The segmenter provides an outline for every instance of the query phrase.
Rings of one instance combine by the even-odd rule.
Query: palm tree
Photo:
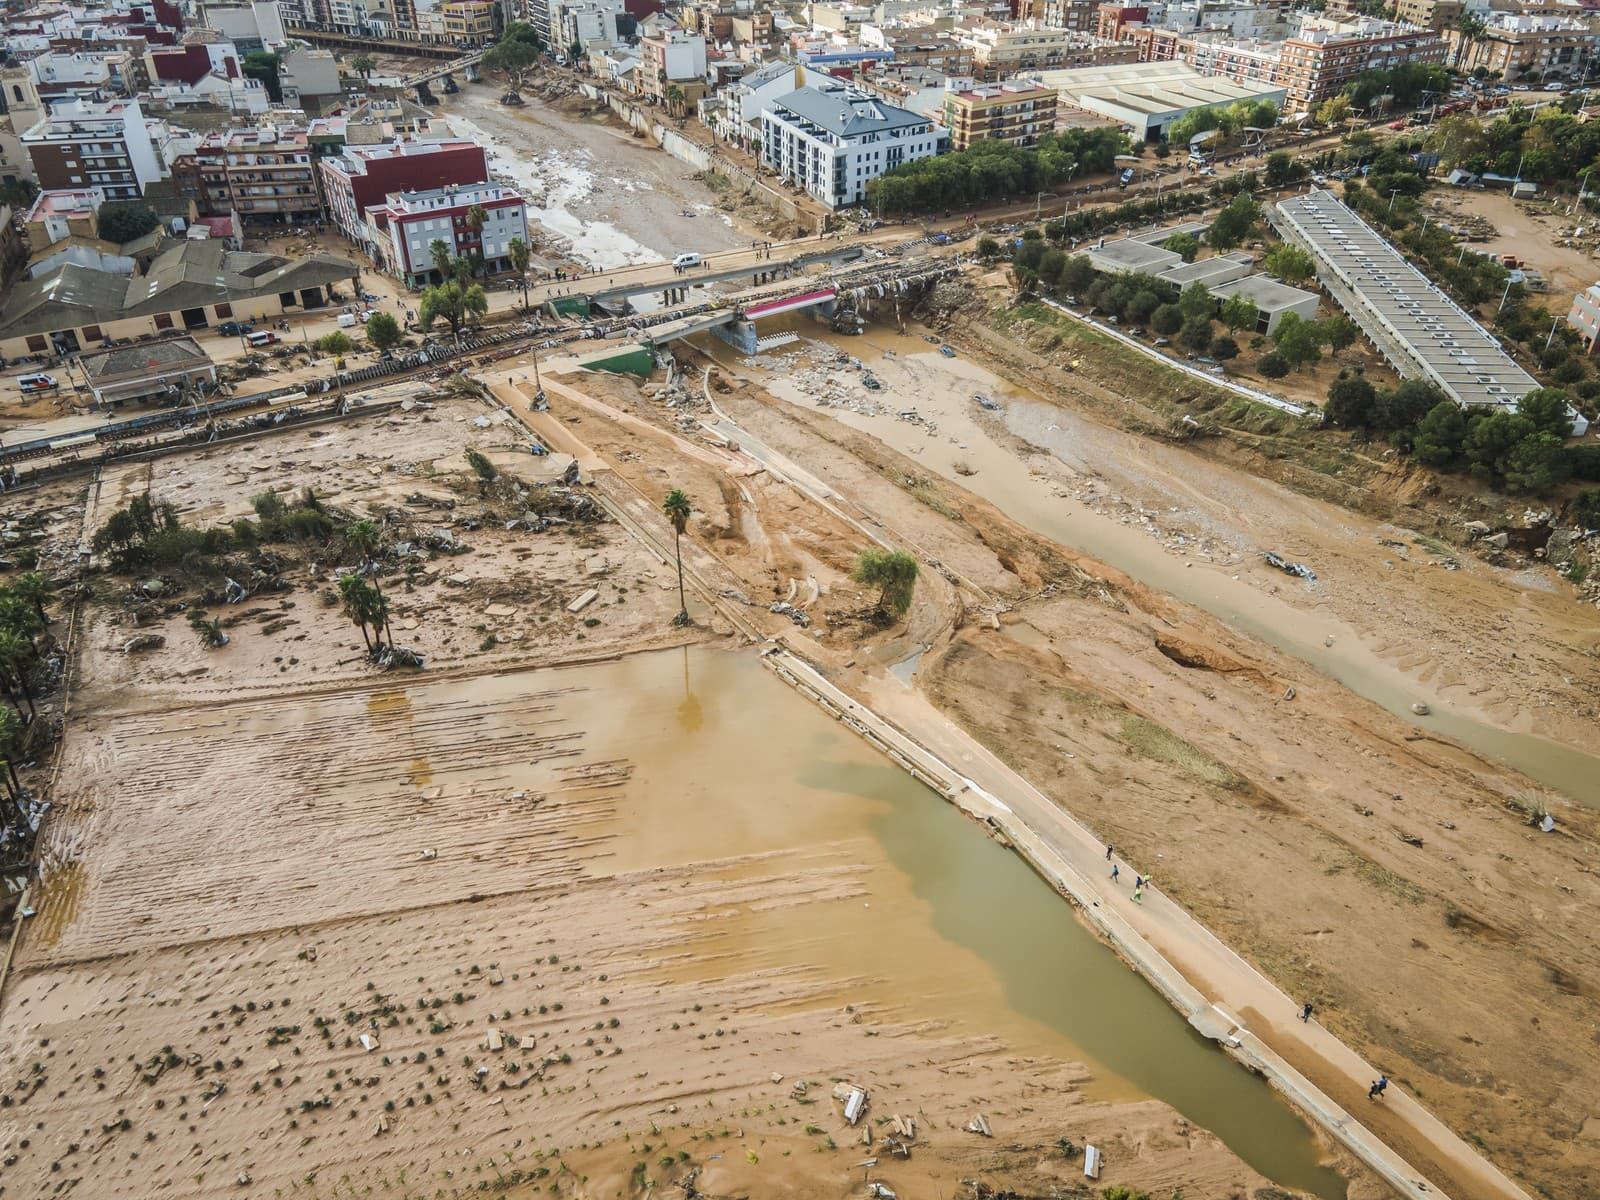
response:
[[[681,115],[682,103],[684,99],[684,93],[676,84],[668,86],[665,90],[665,98],[668,102],[669,110],[675,115]]]
[[[340,577],[338,585],[341,602],[341,610],[345,616],[358,626],[362,634],[366,648],[369,653],[373,650],[372,640],[368,634],[368,606],[366,594],[368,588],[357,575],[347,574]]]
[[[372,72],[376,66],[375,60],[370,56],[363,54],[354,57],[351,61],[351,67],[365,80],[369,79]]]
[[[527,273],[531,260],[531,251],[526,242],[520,237],[513,237],[507,244],[507,255],[513,268],[517,272],[522,294],[524,311],[528,306],[528,284]]]
[[[451,277],[451,261],[453,257],[452,247],[442,239],[433,239],[429,245],[429,255],[442,281],[447,280]]]
[[[684,491],[675,488],[668,493],[663,502],[662,510],[673,526],[675,533],[675,549],[680,597],[680,611],[673,623],[687,626],[689,620],[684,589],[681,550],[681,538],[685,531],[692,512],[692,501]]]
[[[375,522],[363,519],[354,521],[347,525],[344,531],[344,537],[348,545],[361,556],[364,564],[370,566],[376,554],[379,544],[379,532]]]
[[[13,758],[22,740],[24,724],[15,712],[8,708],[0,708],[0,758],[3,762],[12,799],[16,799],[21,787],[13,762]]]
[[[44,604],[52,595],[50,587],[42,575],[36,571],[30,571],[19,577],[10,587],[10,592],[23,600],[33,604],[41,624],[48,625],[49,621]]]

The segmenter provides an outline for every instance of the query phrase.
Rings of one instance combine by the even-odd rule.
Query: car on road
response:
[[[17,382],[20,390],[25,393],[36,393],[54,390],[59,386],[56,377],[45,373],[32,373],[19,376]]]
[[[259,348],[272,345],[280,341],[276,333],[268,330],[262,330],[249,333],[247,338],[249,345],[253,348]]]

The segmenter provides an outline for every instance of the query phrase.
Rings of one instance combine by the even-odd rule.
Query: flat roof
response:
[[[1254,261],[1247,255],[1230,254],[1181,264],[1161,273],[1159,278],[1180,288],[1185,288],[1196,281],[1208,287],[1240,278],[1249,273]]]
[[[1318,294],[1282,283],[1265,275],[1250,275],[1235,279],[1224,281],[1208,286],[1208,291],[1220,300],[1241,294],[1252,301],[1262,313],[1272,313],[1293,308],[1308,301],[1321,303]]]
[[[1191,221],[1130,235],[1127,240],[1141,242],[1151,245],[1160,245],[1175,234],[1192,234],[1198,237],[1210,228],[1209,222]]]
[[[1281,99],[1287,94],[1284,87],[1253,83],[1241,83],[1218,76],[1208,76],[1183,62],[1135,63],[1028,72],[1026,76],[1058,91],[1061,102],[1086,109],[1107,105],[1151,116],[1191,108],[1230,104],[1241,99]]]
[[[1080,248],[1076,253],[1089,257],[1098,270],[1157,273],[1181,263],[1181,256],[1171,251],[1139,241],[1123,239],[1106,243],[1102,246],[1088,245]]]
[[[1399,252],[1327,190],[1314,189],[1302,196],[1280,201],[1276,206],[1283,232],[1313,254],[1323,281],[1338,284],[1330,289],[1379,346],[1401,375],[1427,377],[1463,405],[1511,405],[1539,384],[1510,358],[1497,340],[1418,271]]]

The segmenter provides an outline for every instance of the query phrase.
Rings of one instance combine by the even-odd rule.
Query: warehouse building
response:
[[[1135,143],[1161,140],[1170,124],[1191,110],[1225,106],[1241,100],[1273,102],[1282,108],[1288,89],[1263,83],[1246,83],[1206,75],[1183,62],[1141,62],[1106,66],[1031,72],[1029,77],[1058,92],[1060,106],[1078,109],[1128,126]]]
[[[1305,195],[1279,202],[1268,211],[1280,235],[1313,254],[1320,280],[1402,376],[1428,378],[1459,404],[1513,406],[1523,395],[1539,386],[1536,380],[1514,362],[1495,339],[1330,192],[1316,188]]]

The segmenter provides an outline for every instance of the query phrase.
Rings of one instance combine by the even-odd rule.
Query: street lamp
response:
[[[1056,198],[1056,193],[1052,192],[1042,191],[1037,193],[1036,200],[1036,208],[1035,221],[1037,222],[1040,218],[1042,207],[1042,199],[1047,196],[1052,198]]]
[[[1387,215],[1392,216],[1392,212],[1396,196],[1399,190],[1403,190],[1399,187],[1394,187],[1389,189],[1390,199]]]

